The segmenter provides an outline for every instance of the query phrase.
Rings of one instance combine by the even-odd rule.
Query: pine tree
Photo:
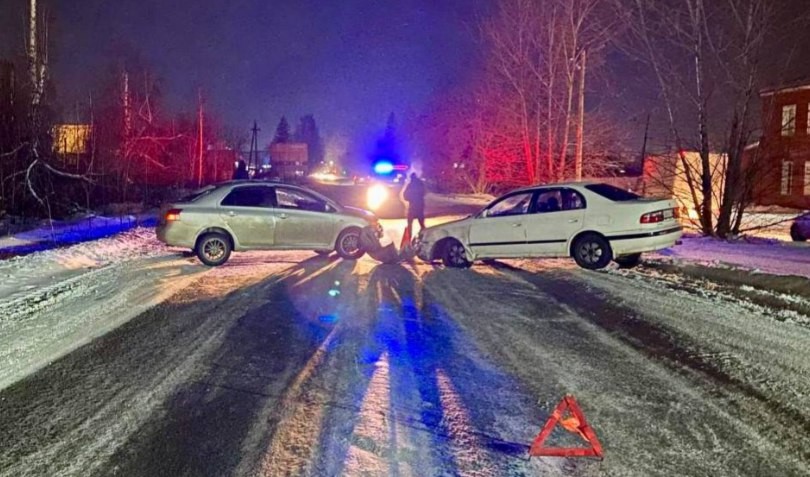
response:
[[[315,120],[313,115],[309,114],[300,118],[299,124],[296,130],[294,137],[296,142],[305,143],[308,145],[308,167],[310,172],[319,168],[324,159],[324,145]]]
[[[386,126],[385,135],[385,141],[392,143],[396,143],[396,118],[394,112],[391,112],[389,115]]]
[[[273,143],[288,143],[290,140],[290,131],[289,124],[285,116],[282,116],[277,127]]]
[[[400,161],[399,141],[397,137],[397,131],[395,114],[391,112],[387,121],[385,131],[377,142],[377,147],[376,158],[378,159],[382,158],[397,163]]]

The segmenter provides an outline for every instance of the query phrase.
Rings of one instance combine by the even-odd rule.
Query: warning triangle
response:
[[[582,457],[594,457],[603,458],[602,447],[593,430],[587,422],[573,395],[566,395],[556,407],[547,421],[532,443],[529,453],[530,456]],[[558,423],[567,431],[579,435],[590,447],[545,447],[544,443]],[[567,410],[571,415],[563,418]]]
[[[410,228],[406,227],[404,231],[400,245],[400,250],[403,250],[411,245],[411,240],[412,240]]]

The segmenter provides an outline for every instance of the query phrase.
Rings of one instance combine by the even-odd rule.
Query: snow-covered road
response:
[[[41,264],[0,287],[3,390],[0,395],[0,476],[91,475],[227,475],[568,476],[798,476],[810,473],[810,327],[802,314],[807,295],[791,284],[793,313],[788,319],[768,307],[781,294],[749,285],[751,297],[769,293],[767,301],[743,301],[732,286],[715,278],[687,279],[666,268],[644,267],[636,271],[586,272],[565,260],[492,262],[464,270],[448,270],[422,263],[380,265],[367,258],[354,263],[302,253],[237,253],[226,266],[211,270],[153,243],[149,233],[129,236],[71,251],[76,261],[65,261],[65,251],[22,257]],[[567,393],[575,395],[605,449],[605,461],[525,457],[530,442],[559,400]],[[559,430],[552,434],[552,444],[576,443]]]

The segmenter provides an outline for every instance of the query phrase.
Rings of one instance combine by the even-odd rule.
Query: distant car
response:
[[[646,199],[632,193],[607,184],[579,182],[537,186],[515,190],[496,199],[477,214],[461,220],[427,228],[419,234],[414,243],[418,256],[425,261],[442,260],[446,266],[464,268],[477,259],[536,257],[573,257],[579,266],[589,269],[598,269],[607,266],[613,260],[625,267],[638,265],[642,253],[667,248],[675,244],[682,234],[682,229],[677,220],[677,206],[674,200]]]
[[[805,214],[798,216],[794,221],[790,229],[790,233],[792,240],[797,241],[806,241],[810,236],[810,213],[805,213]]]
[[[336,251],[343,259],[357,259],[365,253],[360,243],[361,231],[370,226],[379,237],[383,233],[375,215],[368,211],[343,206],[313,191],[295,185],[255,181],[234,181],[205,188],[170,206],[161,218],[157,230],[157,238],[168,245],[191,248],[203,263],[210,266],[223,265],[228,259],[232,251],[253,250],[312,250],[324,255]]]

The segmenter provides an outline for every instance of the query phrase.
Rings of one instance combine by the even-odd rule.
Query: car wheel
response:
[[[229,259],[232,249],[229,237],[222,233],[214,232],[203,235],[198,240],[195,249],[196,254],[200,261],[206,265],[211,266],[218,266],[224,264]]]
[[[341,232],[337,239],[336,250],[340,257],[347,260],[355,260],[363,256],[365,252],[362,248],[360,243],[361,237],[361,231],[357,228],[350,228]]]
[[[590,233],[582,236],[575,241],[573,248],[573,256],[577,264],[584,268],[594,270],[606,267],[612,259],[612,250],[608,241],[598,234]]]
[[[458,241],[453,239],[447,242],[443,248],[442,259],[443,264],[447,267],[458,268],[468,268],[473,264],[467,259],[465,247]]]
[[[615,258],[615,262],[619,265],[620,268],[634,268],[640,263],[641,259],[641,252],[636,254],[626,255]]]
[[[796,224],[791,225],[790,234],[793,241],[804,241],[807,239],[806,238],[801,232]]]

